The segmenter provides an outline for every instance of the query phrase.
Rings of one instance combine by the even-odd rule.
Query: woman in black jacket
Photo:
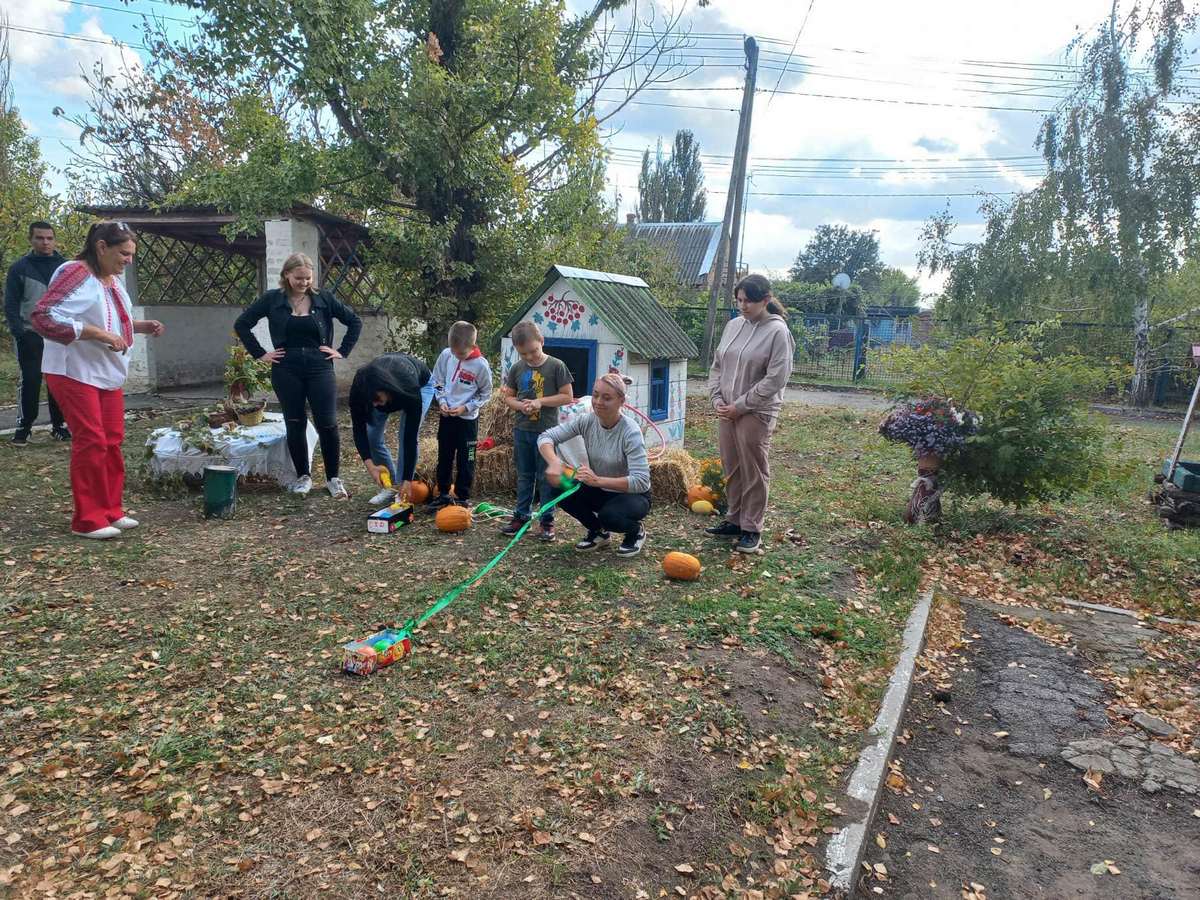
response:
[[[290,490],[306,495],[312,487],[306,429],[305,403],[310,407],[319,437],[329,493],[336,499],[347,499],[349,495],[339,474],[340,443],[336,418],[336,382],[332,360],[349,356],[363,327],[358,315],[329,292],[314,290],[314,267],[310,257],[297,253],[287,258],[281,272],[279,289],[268,291],[238,317],[233,328],[252,357],[272,362],[271,381],[284,414],[288,448],[298,477]],[[251,330],[264,316],[268,319],[270,338],[275,349],[266,352]],[[346,325],[347,331],[338,350],[331,347],[334,317]]]
[[[389,353],[378,357],[357,371],[350,390],[349,403],[355,445],[368,473],[382,490],[370,499],[373,505],[391,503],[398,493],[402,501],[408,501],[418,455],[419,428],[433,400],[434,388],[430,371],[423,361],[405,353]],[[398,460],[394,461],[386,443],[386,426],[389,414],[400,412],[398,427]],[[382,475],[388,472],[393,489],[385,488]]]

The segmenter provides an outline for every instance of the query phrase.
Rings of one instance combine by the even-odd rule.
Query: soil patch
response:
[[[569,882],[570,895],[597,898],[648,896],[657,897],[681,887],[689,894],[695,887],[697,876],[710,881],[715,873],[734,864],[729,845],[741,838],[741,828],[731,809],[734,794],[738,789],[727,757],[707,757],[677,745],[669,750],[653,774],[654,794],[624,807],[626,818],[607,833],[590,858],[580,861]],[[681,872],[677,866],[691,866],[695,873]]]
[[[1106,698],[1075,657],[981,611],[967,609],[966,634],[973,639],[964,651],[947,704],[935,703],[929,690],[915,694],[904,722],[904,744],[897,749],[893,775],[874,822],[867,865],[883,867],[859,881],[859,895],[910,898],[1011,897],[1034,898],[1194,898],[1200,865],[1193,849],[1200,844],[1200,819],[1193,817],[1194,800],[1171,790],[1150,796],[1117,775],[1105,776],[1096,792],[1058,756],[1065,742],[1098,735],[1107,730],[1102,711]]]
[[[812,722],[818,705],[822,702],[822,691],[813,674],[818,671],[816,652],[809,647],[794,646],[799,663],[791,667],[775,654],[764,650],[709,648],[698,648],[693,655],[698,662],[724,679],[722,694],[741,714],[754,734],[763,735],[798,732]]]

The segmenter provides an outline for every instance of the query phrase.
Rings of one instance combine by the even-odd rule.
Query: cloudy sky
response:
[[[704,153],[711,219],[721,218],[741,99],[743,34],[759,37],[761,54],[751,147],[751,176],[744,259],[754,270],[784,271],[817,225],[838,222],[878,231],[885,261],[915,274],[918,233],[924,220],[949,204],[968,238],[978,233],[978,191],[1008,193],[1034,185],[1039,166],[1033,144],[1044,110],[1052,108],[1068,82],[1066,46],[1080,31],[1089,32],[1108,14],[1109,0],[1010,0],[1005,4],[972,0],[923,0],[919,3],[870,0],[716,0],[702,11],[688,0],[681,21],[691,35],[674,58],[689,74],[683,79],[644,93],[610,122],[610,190],[625,212],[635,208],[638,155],[661,137],[668,144],[677,128],[694,130]],[[101,58],[110,70],[140,63],[140,13],[174,17],[169,27],[183,33],[191,14],[158,0],[0,0],[12,26],[13,79],[19,108],[51,164],[62,166],[77,131],[50,113],[55,106],[81,111],[87,99],[80,73]],[[602,95],[615,101],[622,93],[615,89]],[[113,47],[113,39],[135,46]]]

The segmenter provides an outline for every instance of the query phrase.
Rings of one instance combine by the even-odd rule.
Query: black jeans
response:
[[[474,480],[478,423],[478,419],[466,419],[455,416],[441,416],[437,435],[438,447],[437,477],[439,494],[444,496],[448,493],[455,467],[457,461],[457,474],[454,480],[455,495],[458,500],[465,501],[469,499]]]
[[[651,507],[651,496],[649,492],[638,494],[610,492],[590,485],[581,485],[580,490],[562,502],[559,507],[576,519],[589,531],[606,531],[620,533],[631,540],[638,535],[641,526]]]
[[[32,428],[38,417],[41,389],[43,380],[41,367],[44,344],[42,336],[26,327],[13,341],[19,368],[18,391],[19,414],[16,428],[23,430]],[[61,428],[64,424],[64,417],[52,393],[47,389],[47,400],[50,420],[53,428]]]
[[[317,348],[288,349],[282,361],[271,366],[271,381],[284,415],[288,448],[297,476],[311,475],[306,432],[307,425],[305,403],[311,410],[314,424],[319,437],[326,478],[333,478],[339,475],[340,443],[336,415],[336,382],[333,365]]]

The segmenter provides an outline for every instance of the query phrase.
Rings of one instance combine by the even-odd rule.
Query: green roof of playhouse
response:
[[[639,278],[560,265],[555,265],[548,270],[545,280],[530,297],[515,310],[499,329],[495,344],[523,319],[533,305],[561,278],[567,281],[578,296],[631,351],[649,359],[697,358],[699,354],[696,345],[654,296],[646,282]]]

